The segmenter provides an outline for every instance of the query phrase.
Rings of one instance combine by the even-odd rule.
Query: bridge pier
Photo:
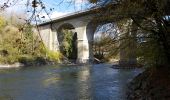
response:
[[[87,36],[86,33],[87,29],[86,31],[86,26],[82,26],[84,27],[79,27],[74,30],[77,32],[78,37],[77,46],[78,50],[77,59],[77,63],[91,63],[92,61],[92,57],[89,55],[93,52],[90,51],[92,51],[90,47],[89,41]]]
[[[137,29],[138,28],[135,23],[131,20],[129,21],[128,21],[126,25],[132,26],[130,27],[132,28],[123,30],[124,36],[128,38],[128,39],[121,40],[120,43],[120,56],[119,65],[122,67],[136,67],[137,65],[136,48],[137,50],[137,41],[136,37]]]
[[[77,61],[77,63],[87,63],[89,59],[88,54],[89,56],[88,47],[88,41],[84,40],[78,40],[77,46],[78,48]]]
[[[119,44],[122,45],[119,47],[121,47],[119,52],[119,56],[120,58],[119,63],[120,67],[136,67],[137,65],[136,49],[136,48],[136,39],[133,38],[127,41],[128,40],[126,40]],[[125,43],[126,41],[127,43],[128,44]],[[126,48],[125,46],[126,44]]]

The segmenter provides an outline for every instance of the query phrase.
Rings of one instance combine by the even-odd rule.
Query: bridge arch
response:
[[[61,53],[65,56],[71,60],[69,61],[76,61],[77,57],[77,33],[75,32],[75,28],[72,24],[68,23],[63,23],[65,24],[62,24],[58,27],[56,31],[57,31],[57,38],[59,45],[59,49]],[[66,51],[65,46],[67,46],[68,49]],[[69,45],[70,47],[69,49],[68,47]]]
[[[59,26],[57,29],[57,31],[60,31],[62,29],[75,29],[74,25],[70,23],[64,23],[60,25]]]
[[[63,23],[65,24],[62,24],[56,29],[57,33],[57,37],[59,44],[60,45],[63,40],[64,36],[63,32],[61,31],[66,30],[74,30],[75,28],[72,24],[68,23]]]
[[[114,24],[114,22],[112,21],[97,21],[94,19],[92,20],[87,24],[86,29],[86,34],[88,42],[88,46],[89,58],[89,62],[94,62],[93,46],[94,44],[94,35],[95,35],[97,31],[97,27],[98,29],[101,25],[102,26],[106,24],[110,24],[108,23]]]

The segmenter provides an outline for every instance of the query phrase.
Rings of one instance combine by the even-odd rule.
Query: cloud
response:
[[[84,7],[85,9],[87,2],[88,4],[88,0],[75,0],[75,8],[77,11],[80,10],[84,10]]]
[[[49,16],[45,13],[43,13],[39,14],[41,21],[50,21],[48,20],[53,19],[51,20],[61,17],[70,13],[71,12],[66,12],[54,11],[55,12],[51,12],[49,15]]]
[[[52,13],[50,17],[52,18],[52,19],[63,16],[71,12],[61,12],[55,11],[53,12]]]
[[[88,0],[75,0],[76,3],[83,3],[87,1]]]

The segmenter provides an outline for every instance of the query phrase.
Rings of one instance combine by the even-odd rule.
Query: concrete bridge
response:
[[[98,21],[94,22],[94,21],[96,18],[96,14],[91,10],[87,11],[85,11],[73,13],[47,22],[40,24],[39,25],[40,34],[44,43],[47,48],[53,51],[58,51],[59,49],[60,43],[59,39],[60,35],[62,35],[60,31],[63,28],[74,30],[75,33],[76,31],[77,37],[77,61],[78,63],[82,63],[93,62],[94,57],[93,56],[92,46],[93,42],[94,33],[98,25],[104,24],[110,22],[108,21]],[[124,52],[123,50],[121,54],[120,52],[120,61],[123,61],[124,56]],[[134,62],[136,62],[136,58],[132,58],[130,59]],[[113,22],[112,20],[111,22]]]

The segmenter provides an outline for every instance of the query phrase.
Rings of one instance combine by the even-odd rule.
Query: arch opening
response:
[[[77,32],[75,32],[75,27],[72,25],[68,23],[66,23],[62,25],[58,28],[57,32],[57,36],[59,44],[59,49],[60,51],[63,55],[64,56],[70,60],[68,61],[75,62],[77,58]]]
[[[113,60],[113,59],[118,61],[119,57],[118,55],[118,51],[117,49],[119,44],[117,43],[113,43],[113,40],[117,38],[118,36],[119,31],[118,28],[115,23],[99,23],[93,26],[90,26],[94,24],[89,24],[87,28],[87,35],[89,43],[89,55],[90,53],[89,57],[94,60],[93,61],[94,63],[107,62],[111,60]]]

